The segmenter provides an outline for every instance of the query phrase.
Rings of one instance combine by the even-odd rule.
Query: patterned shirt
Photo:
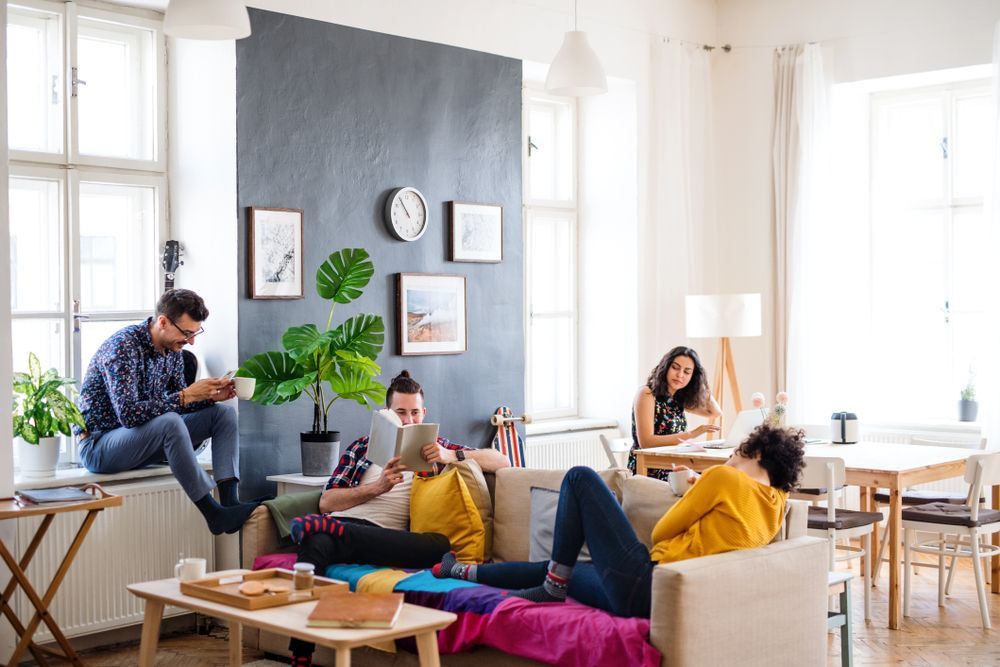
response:
[[[370,436],[364,436],[354,441],[344,452],[326,485],[324,489],[356,487],[360,484],[365,473],[373,463],[366,456]],[[437,445],[453,451],[462,450],[469,451],[471,448],[452,442],[445,438],[437,437]],[[440,473],[444,466],[435,462],[435,473],[420,472],[415,475],[425,477]]]
[[[99,348],[90,362],[80,393],[78,403],[89,432],[93,434],[124,427],[131,428],[141,426],[154,418],[169,412],[190,413],[211,405],[213,401],[192,402],[182,406],[180,402],[180,391],[185,388],[183,353],[171,351],[160,352],[154,347],[149,328],[153,318],[149,318],[143,323],[127,326],[109,337]],[[78,434],[83,430],[75,427]]]
[[[670,397],[663,401],[654,398],[654,414],[653,435],[670,435],[680,433],[687,429],[686,415],[683,408]],[[637,458],[635,452],[640,448],[635,421],[636,417],[633,409],[632,420],[632,430],[633,444],[630,450],[627,466],[632,475],[636,473]],[[665,469],[647,469],[647,476],[666,481],[671,470]]]

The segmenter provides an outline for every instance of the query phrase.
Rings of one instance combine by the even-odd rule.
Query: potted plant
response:
[[[296,400],[304,393],[313,403],[313,421],[311,430],[301,433],[302,474],[313,476],[328,476],[339,458],[339,432],[328,429],[329,412],[334,403],[341,398],[355,401],[368,408],[383,401],[387,389],[375,379],[382,371],[375,361],[382,348],[384,340],[384,323],[380,316],[369,314],[356,315],[333,328],[333,315],[336,304],[346,304],[360,297],[374,272],[374,267],[366,250],[349,248],[332,253],[316,272],[316,288],[319,296],[332,302],[324,330],[313,324],[305,324],[288,328],[280,339],[284,350],[261,353],[247,360],[237,372],[237,376],[255,378],[256,383],[252,401],[262,405],[278,405]]]
[[[21,473],[26,477],[53,477],[58,462],[59,450],[59,434],[71,436],[71,425],[84,426],[84,418],[77,407],[62,389],[77,384],[74,379],[61,377],[53,367],[42,373],[38,359],[34,353],[29,353],[27,373],[17,371],[13,376],[13,433],[16,437]]]
[[[976,399],[974,380],[970,378],[965,386],[961,391],[961,399],[959,402],[959,420],[963,422],[973,422],[976,420],[978,411],[978,403]]]

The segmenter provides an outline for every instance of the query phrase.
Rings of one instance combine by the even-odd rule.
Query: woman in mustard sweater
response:
[[[761,425],[753,431],[724,464],[707,469],[694,486],[663,515],[652,531],[653,548],[649,550],[640,542],[612,492],[591,468],[575,467],[568,471],[562,483],[554,530],[552,558],[549,562],[513,562],[475,565],[456,562],[453,551],[434,567],[434,576],[458,578],[513,590],[513,595],[541,602],[565,601],[567,594],[580,602],[623,616],[648,617],[650,613],[652,572],[654,565],[768,544],[775,537],[783,520],[788,493],[796,486],[803,467],[803,432]],[[593,561],[577,564],[578,553],[586,542]]]

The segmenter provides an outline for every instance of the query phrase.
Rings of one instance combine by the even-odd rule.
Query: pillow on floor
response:
[[[478,509],[465,482],[455,467],[439,475],[427,478],[414,477],[410,505],[410,530],[414,532],[433,532],[445,535],[451,543],[451,547],[460,562],[484,563],[486,530]]]
[[[550,559],[553,545],[555,520],[557,511],[559,496],[559,491],[540,487],[530,487],[530,528],[529,561],[533,562]],[[584,561],[590,561],[591,557],[585,543],[577,560]]]

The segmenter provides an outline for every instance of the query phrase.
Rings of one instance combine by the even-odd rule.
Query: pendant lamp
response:
[[[606,76],[597,56],[590,46],[585,33],[576,29],[578,16],[576,0],[574,4],[574,30],[565,33],[564,41],[549,69],[545,85],[546,91],[563,96],[586,96],[606,93],[608,89]]]
[[[246,5],[240,0],[170,0],[164,19],[164,32],[172,37],[206,40],[226,40],[243,38],[252,34]]]

